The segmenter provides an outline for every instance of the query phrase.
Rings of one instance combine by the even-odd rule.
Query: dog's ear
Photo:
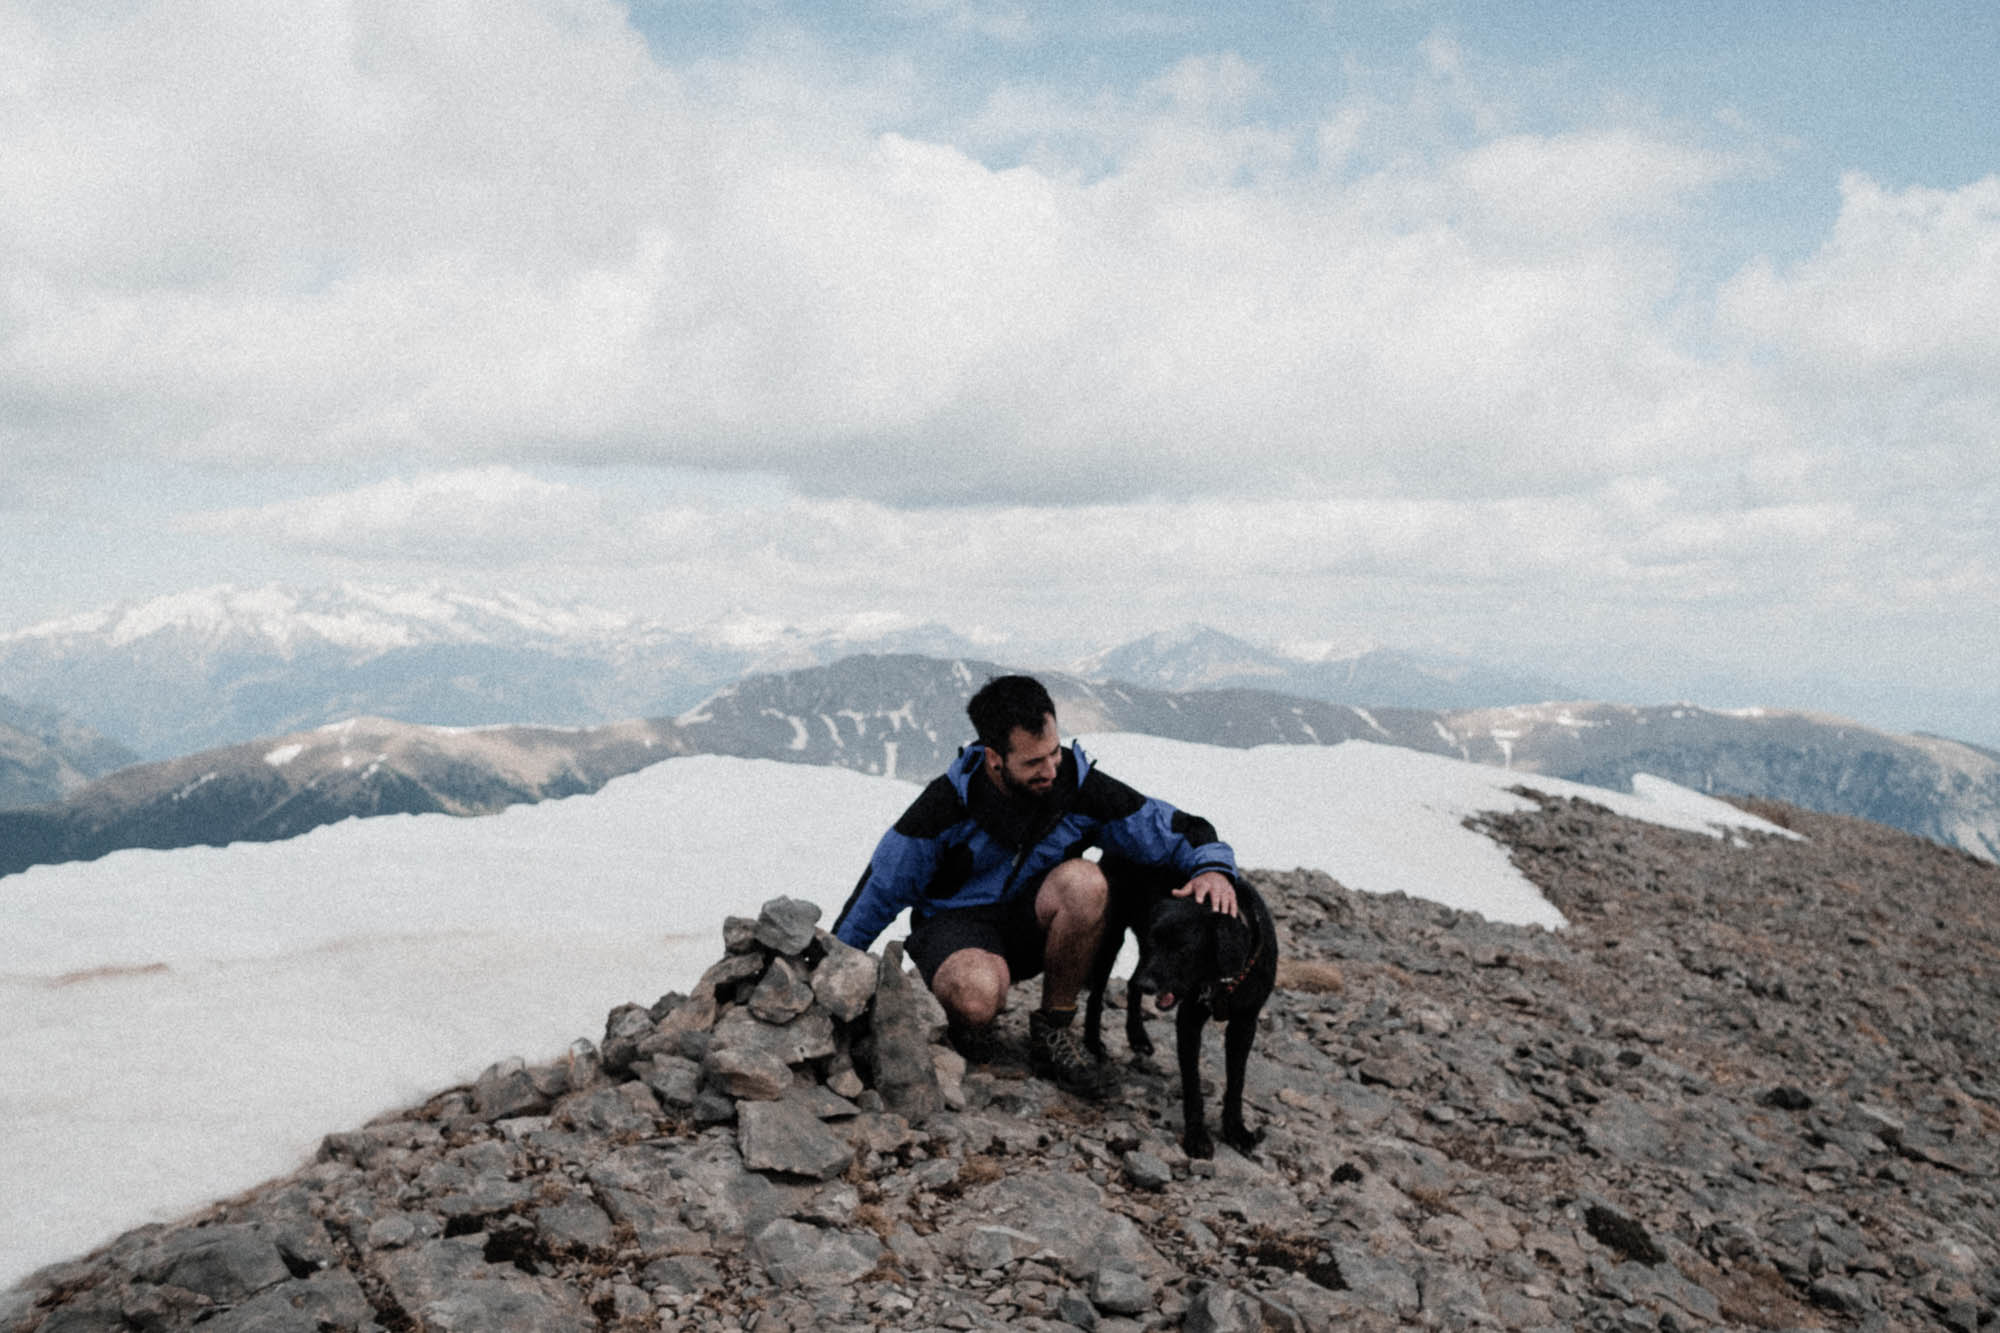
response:
[[[1244,971],[1249,963],[1251,947],[1251,934],[1246,921],[1211,911],[1210,919],[1215,938],[1215,953],[1220,980],[1235,977]]]

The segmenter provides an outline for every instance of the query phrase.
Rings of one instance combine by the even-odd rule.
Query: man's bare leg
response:
[[[1030,1015],[1030,1050],[1034,1068],[1070,1091],[1093,1098],[1104,1094],[1102,1071],[1072,1029],[1078,995],[1087,976],[1102,934],[1108,899],[1108,884],[1101,870],[1091,861],[1072,860],[1061,863],[1045,877],[1035,901],[1037,920],[1045,932],[1044,958],[1045,974],[1042,1006]]]
[[[949,954],[933,975],[932,990],[952,1022],[964,1027],[978,1029],[991,1024],[1005,1006],[1012,976],[1003,957],[985,950],[968,948]]]
[[[1108,904],[1108,882],[1097,864],[1079,858],[1060,863],[1045,876],[1035,901],[1037,920],[1045,932],[1043,1009],[1056,1012],[1073,1011],[1101,938]]]

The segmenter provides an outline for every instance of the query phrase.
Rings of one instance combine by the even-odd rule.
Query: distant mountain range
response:
[[[979,649],[941,626],[870,623],[817,633],[741,616],[690,631],[599,608],[549,606],[518,597],[477,597],[446,590],[344,586],[318,590],[213,588],[123,605],[0,635],[0,694],[61,711],[151,759],[165,758],[368,715],[443,726],[588,725],[680,712],[747,673],[815,665],[861,651],[963,655]]]
[[[1030,660],[1036,656],[1006,645],[978,645],[939,625],[864,619],[816,632],[740,616],[693,630],[587,607],[552,607],[523,598],[347,585],[319,590],[213,588],[113,607],[0,635],[0,694],[62,712],[148,758],[160,759],[369,715],[448,727],[529,724],[576,726],[679,713],[746,676],[825,665],[859,653]],[[1470,663],[1373,649],[1340,657],[1289,657],[1200,626],[1191,626],[1102,651],[1079,663],[1035,662],[1076,676],[1164,690],[1255,688],[1368,707],[1453,708],[1525,703],[1572,694],[1558,685]]]
[[[1575,691],[1552,680],[1504,671],[1465,659],[1413,654],[1377,647],[1302,655],[1268,651],[1200,624],[1150,635],[1091,656],[1073,667],[1075,673],[1089,678],[1180,691],[1236,688],[1272,691],[1335,703],[1425,709],[1485,707],[1573,697]]]
[[[36,865],[90,859],[126,848],[164,848],[282,840],[346,818],[419,813],[490,814],[514,804],[592,792],[604,782],[687,750],[671,725],[634,721],[584,729],[515,726],[472,729],[426,727],[376,718],[363,718],[168,760],[132,765],[90,784],[56,804],[0,812],[0,876]]]
[[[54,710],[24,705],[0,696],[0,810],[57,801],[95,778],[137,761],[138,755]]]
[[[975,659],[907,655],[857,656],[820,667],[756,675],[728,687],[677,718],[568,729],[520,726],[454,730],[367,718],[119,770],[51,806],[0,812],[0,875],[40,863],[91,858],[122,847],[167,847],[284,838],[342,818],[404,812],[488,813],[514,803],[594,791],[607,780],[677,754],[708,753],[834,766],[921,782],[938,773],[971,737],[963,708],[973,689],[1006,667]],[[1641,771],[1711,794],[1767,796],[1830,813],[1857,815],[1951,845],[1988,860],[2000,859],[2000,755],[1946,740],[1886,733],[1841,720],[1798,713],[1576,703],[1461,710],[1366,708],[1249,689],[1164,691],[1044,672],[1066,734],[1131,731],[1229,747],[1362,741],[1426,751],[1517,770],[1626,790]]]

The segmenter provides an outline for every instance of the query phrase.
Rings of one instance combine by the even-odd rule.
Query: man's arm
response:
[[[902,910],[916,901],[935,868],[938,854],[934,840],[911,838],[893,828],[883,835],[866,870],[834,925],[833,934],[849,945],[866,950]]]
[[[852,946],[866,950],[901,911],[917,901],[936,873],[940,855],[940,835],[956,821],[960,808],[955,790],[945,778],[935,779],[878,842],[868,866],[835,921],[832,934]]]
[[[1105,820],[1098,836],[1106,850],[1142,864],[1172,867],[1188,881],[1174,893],[1178,896],[1193,896],[1213,910],[1237,916],[1235,885],[1236,865],[1233,849],[1219,838],[1209,821],[1142,794],[1094,768],[1086,777],[1084,803]]]

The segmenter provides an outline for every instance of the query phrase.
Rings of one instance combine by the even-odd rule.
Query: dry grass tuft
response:
[[[1277,964],[1276,985],[1279,989],[1307,993],[1331,994],[1343,991],[1345,987],[1344,975],[1338,965],[1328,961],[1281,958]]]

